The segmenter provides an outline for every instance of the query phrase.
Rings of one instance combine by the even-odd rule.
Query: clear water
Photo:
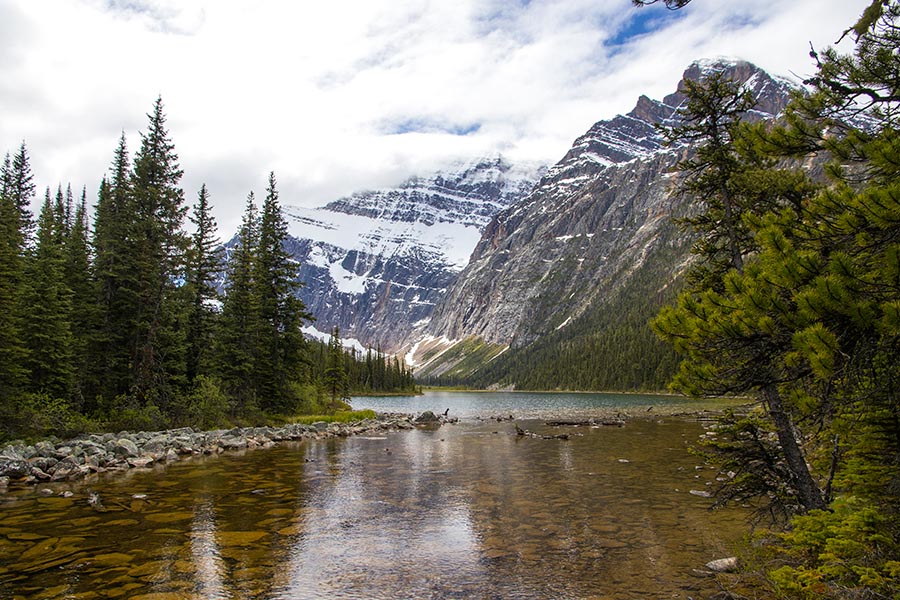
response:
[[[449,416],[464,419],[483,419],[500,416],[507,417],[511,415],[517,419],[583,419],[611,417],[616,415],[639,416],[670,415],[682,413],[690,413],[743,403],[745,400],[709,399],[691,399],[679,396],[646,394],[527,392],[492,392],[430,391],[422,395],[413,396],[362,397],[353,399],[352,404],[354,409],[371,409],[381,412],[420,413],[428,409],[439,414],[449,409]]]
[[[701,598],[717,592],[716,583],[693,572],[709,560],[731,554],[746,528],[741,510],[709,511],[708,500],[689,493],[703,488],[713,474],[699,466],[686,449],[703,431],[699,423],[684,418],[632,419],[623,427],[549,427],[542,420],[521,417],[515,423],[538,434],[570,433],[570,440],[516,436],[513,422],[487,420],[493,413],[524,412],[524,399],[458,395],[434,395],[427,409],[467,415],[459,424],[378,435],[308,441],[203,458],[81,482],[10,491],[0,497],[0,598],[268,598]],[[555,419],[585,415],[585,395],[555,395],[547,408]],[[355,399],[359,407],[396,403],[417,410],[399,399]],[[100,494],[102,510],[87,503],[90,492]]]

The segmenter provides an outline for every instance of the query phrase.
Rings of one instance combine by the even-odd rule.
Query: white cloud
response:
[[[285,203],[319,204],[357,189],[386,184],[454,158],[501,150],[514,158],[558,161],[574,139],[596,121],[630,109],[640,93],[659,98],[672,90],[685,67],[696,58],[724,55],[748,59],[775,73],[810,74],[809,41],[818,49],[835,41],[866,5],[868,0],[697,0],[676,13],[657,6],[635,9],[629,0],[367,0],[306,3],[271,0],[6,0],[0,7],[0,149],[12,150],[24,139],[28,145],[39,185],[86,185],[91,199],[109,164],[120,132],[125,131],[133,153],[155,97],[164,97],[170,131],[184,169],[185,197],[192,203],[201,182],[207,182],[225,238],[237,225],[247,191],[263,189],[268,171],[275,170]]]

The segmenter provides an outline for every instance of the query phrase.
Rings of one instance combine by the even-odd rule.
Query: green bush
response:
[[[892,518],[883,510],[857,497],[839,497],[832,504],[829,511],[816,510],[793,519],[791,530],[780,534],[775,551],[779,562],[786,563],[770,572],[770,576],[779,592],[790,597],[813,598],[900,597],[900,561],[896,560],[899,551]]]
[[[150,404],[143,406],[138,406],[134,400],[120,395],[114,402],[113,408],[108,418],[107,429],[111,430],[148,431],[157,431],[167,429],[171,422],[156,405]]]
[[[193,389],[186,399],[186,406],[184,412],[184,424],[198,429],[212,429],[226,424],[229,410],[229,402],[226,395],[214,379],[204,375],[200,375],[195,379]]]
[[[52,397],[45,394],[24,394],[3,405],[5,409],[0,417],[1,424],[0,437],[12,438],[16,437],[35,438],[54,436],[62,438],[74,437],[85,432],[98,429],[98,424],[92,421],[72,408],[66,400]]]

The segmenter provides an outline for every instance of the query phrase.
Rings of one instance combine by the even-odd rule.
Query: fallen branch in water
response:
[[[612,426],[621,427],[625,425],[625,421],[620,419],[605,419],[601,420],[589,419],[576,421],[571,420],[553,421],[547,421],[545,425],[552,426]]]
[[[545,435],[537,434],[533,432],[523,429],[516,424],[514,424],[515,429],[517,436],[525,436],[543,439],[552,439],[569,440],[570,438],[569,434]]]

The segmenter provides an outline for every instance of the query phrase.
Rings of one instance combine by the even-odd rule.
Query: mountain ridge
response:
[[[602,310],[623,295],[631,295],[630,282],[639,279],[647,296],[671,287],[676,274],[689,259],[690,239],[673,229],[671,216],[682,208],[675,194],[676,166],[686,153],[684,146],[669,147],[655,124],[671,125],[684,99],[684,80],[697,80],[715,70],[724,70],[731,79],[743,84],[759,99],[751,120],[775,118],[784,109],[796,84],[784,78],[771,76],[747,61],[697,60],[686,69],[677,89],[659,101],[640,96],[631,112],[596,123],[574,141],[573,146],[524,199],[496,214],[477,244],[469,264],[455,280],[410,349],[409,359],[423,377],[438,377],[454,371],[467,355],[448,350],[461,344],[474,345],[487,354],[485,364],[471,366],[476,370],[512,359],[512,355],[541,339],[564,331],[588,313]],[[671,267],[651,281],[637,275],[649,262],[662,259]]]
[[[414,327],[427,323],[434,305],[466,263],[486,224],[494,214],[528,192],[546,168],[535,163],[513,164],[500,155],[457,163],[428,177],[411,177],[397,186],[355,193],[313,209],[288,205],[284,207],[290,238],[286,247],[300,265],[298,279],[304,283],[299,295],[317,321],[311,326],[324,333],[337,326],[345,337],[367,347],[379,347],[390,352],[400,347]]]

